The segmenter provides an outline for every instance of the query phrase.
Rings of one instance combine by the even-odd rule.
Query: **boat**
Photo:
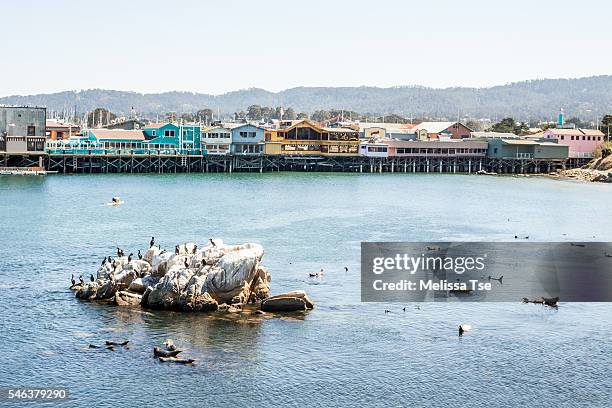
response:
[[[111,202],[107,203],[107,205],[115,206],[119,205],[124,204],[124,201],[118,196],[114,196],[116,197],[112,197]]]

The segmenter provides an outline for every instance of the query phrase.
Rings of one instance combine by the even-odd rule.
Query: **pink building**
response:
[[[592,157],[594,152],[604,141],[604,135],[601,131],[592,129],[565,129],[548,129],[543,133],[543,137],[547,139],[556,139],[558,143],[569,146],[569,158],[588,158]]]

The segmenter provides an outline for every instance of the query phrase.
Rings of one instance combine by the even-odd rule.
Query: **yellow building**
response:
[[[266,129],[265,136],[265,154],[299,155],[351,156],[358,156],[359,139],[359,135],[356,130],[344,128],[333,128],[321,127],[307,120],[303,120],[293,123],[288,127],[277,129]]]

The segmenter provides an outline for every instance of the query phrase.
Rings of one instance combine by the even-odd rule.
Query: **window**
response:
[[[164,137],[174,137],[175,135],[175,131],[173,130],[164,130]]]
[[[582,139],[583,141],[586,140],[586,136],[582,136]]]
[[[570,139],[573,140],[574,140],[574,136],[572,135]]]
[[[32,125],[28,125],[30,126],[27,126],[27,136],[35,136],[36,131],[36,127]]]
[[[152,136],[154,136],[155,138],[156,134],[156,130],[152,130]]]
[[[561,135],[560,138],[562,140],[564,140],[564,135]]]

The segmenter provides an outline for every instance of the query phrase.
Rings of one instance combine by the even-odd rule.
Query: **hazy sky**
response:
[[[97,88],[151,92],[173,90],[218,93],[252,87],[275,91],[298,86],[372,86],[421,85],[438,87],[459,86],[488,86],[527,79],[588,76],[598,74],[612,74],[612,3],[607,1],[524,0],[504,1],[479,0],[447,1],[443,0],[409,1],[374,0],[370,1],[267,1],[105,0],[92,2],[64,0],[0,0],[2,39],[0,43],[0,96]]]

